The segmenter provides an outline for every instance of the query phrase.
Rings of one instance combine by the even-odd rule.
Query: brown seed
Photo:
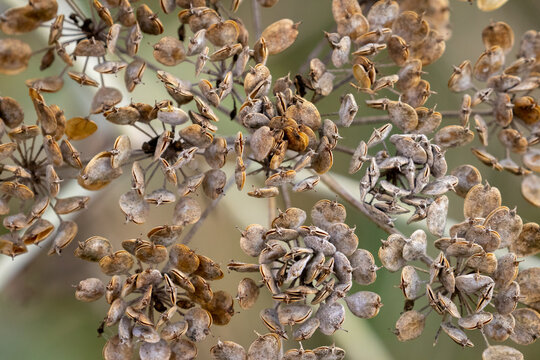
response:
[[[194,199],[190,197],[184,196],[179,199],[176,203],[173,215],[173,224],[183,226],[196,223],[200,219],[202,212],[202,210],[198,202]]]
[[[477,184],[470,189],[466,196],[464,206],[464,214],[465,218],[478,218],[476,217],[485,218],[492,211],[501,205],[501,195],[498,189],[487,185]]]
[[[77,300],[87,302],[91,302],[99,299],[105,292],[105,286],[100,279],[94,278],[89,278],[79,282],[78,287],[77,285],[75,296]]]
[[[160,39],[153,47],[153,55],[156,60],[162,64],[168,66],[175,66],[185,60],[186,56],[184,48],[183,43],[177,39],[169,36],[165,36]]]
[[[263,335],[259,335],[257,339],[253,342],[251,344],[248,350],[247,356],[247,360],[265,359],[272,360],[279,360],[280,354],[281,342],[277,334],[271,333]]]
[[[518,350],[508,346],[500,345],[492,345],[485,349],[482,354],[482,360],[523,360],[524,358],[523,354]]]
[[[540,314],[536,311],[532,309],[526,308],[521,308],[513,311],[512,314],[515,318],[516,324],[514,328],[514,332],[510,336],[511,340],[521,345],[528,345],[534,343],[540,335]]]
[[[484,331],[486,332],[486,335],[492,338],[497,341],[505,341],[510,335],[512,333],[515,326],[515,321],[514,317],[510,314],[504,315],[498,313],[493,314],[493,320],[484,327]]]
[[[240,307],[245,310],[251,308],[256,302],[259,295],[259,288],[255,281],[249,278],[245,278],[238,284],[238,292],[237,297]]]
[[[118,275],[127,273],[134,263],[132,256],[125,250],[121,250],[109,255],[102,257],[99,261],[99,265],[102,271],[107,275]]]
[[[214,359],[219,360],[245,360],[247,356],[245,349],[240,345],[230,341],[220,342],[222,341],[218,340],[217,345],[213,346],[210,351]]]
[[[510,250],[514,252],[519,256],[532,255],[540,252],[540,226],[536,223],[531,223],[524,224],[521,232],[518,237],[510,246]]]
[[[396,323],[394,332],[397,336],[399,341],[407,341],[412,340],[420,336],[424,330],[425,324],[425,316],[421,313],[414,310],[410,310],[403,313],[399,318]]]
[[[102,355],[105,360],[126,360],[132,358],[133,351],[131,343],[127,342],[122,342],[117,334],[109,339],[103,348],[103,352]]]
[[[12,75],[17,74],[25,70],[28,64],[32,52],[30,46],[21,40],[12,38],[0,39],[0,73],[8,75]]]
[[[540,177],[534,174],[530,174],[525,177],[522,181],[521,186],[521,190],[524,198],[528,201],[535,206],[540,207]]]
[[[75,256],[76,256],[84,260],[96,262],[100,260],[104,257],[112,254],[113,249],[108,239],[98,236],[94,236],[89,238],[83,242],[80,242],[77,249],[75,249]]]
[[[460,345],[464,347],[466,346],[469,347],[473,347],[474,345],[468,338],[464,332],[460,329],[451,323],[449,322],[442,322],[441,325],[442,330],[455,342]]]
[[[319,328],[322,333],[326,335],[331,335],[341,328],[342,325],[345,318],[345,311],[344,306],[337,302],[327,303],[320,305],[316,315],[320,323]]]
[[[126,221],[131,221],[137,224],[141,224],[145,222],[149,215],[150,207],[149,203],[144,200],[135,190],[131,190],[120,197],[119,202],[120,207],[122,211],[126,217]]]

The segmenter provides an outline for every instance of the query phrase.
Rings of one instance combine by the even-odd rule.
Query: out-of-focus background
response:
[[[28,262],[21,257],[14,260],[0,258],[0,359],[98,359],[106,339],[114,333],[107,329],[101,338],[97,336],[97,329],[107,310],[107,304],[103,299],[91,304],[75,301],[74,286],[83,278],[101,276],[97,265],[73,257],[76,241],[59,257],[47,257],[48,244],[44,244],[38,255]],[[399,343],[391,331],[403,307],[398,274],[380,270],[375,285],[354,289],[375,291],[381,295],[384,306],[376,319],[362,320],[348,314],[344,327],[333,337],[318,335],[303,343],[304,349],[335,343],[348,351],[347,359],[376,359],[380,360],[407,359],[480,359],[484,344],[481,338],[471,332],[471,340],[478,345],[474,348],[463,349],[442,333],[436,347],[431,346],[441,317],[432,313],[422,337],[407,343]],[[431,97],[426,105],[431,107],[437,104],[437,110],[458,110],[462,96],[448,92],[446,85],[453,67],[468,58],[473,63],[482,51],[481,31],[491,20],[504,21],[511,25],[516,37],[516,48],[522,34],[529,29],[539,30],[540,4],[537,0],[511,0],[498,11],[482,13],[472,4],[451,0],[451,20],[453,33],[442,59],[424,69],[428,74],[424,76],[438,94]],[[232,188],[207,219],[190,244],[196,251],[211,257],[225,268],[229,260],[251,261],[238,247],[239,233],[236,227],[242,228],[252,223],[268,222],[266,200],[252,199]],[[262,27],[284,17],[302,22],[296,44],[281,54],[270,58],[268,64],[275,78],[294,73],[326,31],[333,31],[334,25],[328,0],[282,0],[273,9],[262,9]],[[89,208],[78,215],[79,234],[76,240],[82,241],[90,236],[99,235],[109,238],[118,249],[122,240],[144,235],[151,227],[169,222],[172,206],[153,209],[151,219],[144,225],[124,224],[124,218],[117,204],[118,198],[130,185],[125,176],[93,196]],[[540,220],[540,212],[521,198],[518,179],[506,172],[500,173],[484,166],[466,148],[448,151],[449,169],[465,162],[478,166],[486,180],[501,189],[504,205],[517,208],[525,222]],[[259,310],[272,304],[266,290],[262,289],[260,299],[253,309],[238,312],[227,327],[213,326],[211,335],[199,347],[200,359],[209,358],[208,350],[218,339],[235,341],[247,347],[256,337],[255,331],[263,334],[267,330],[259,319]],[[38,70],[39,58],[32,60],[28,70],[15,77],[0,76],[0,95],[14,97],[25,105],[27,116],[34,116],[24,79],[41,76]],[[88,113],[89,98],[79,86],[68,80],[61,94],[47,95],[47,102],[61,104],[65,109],[67,118]],[[348,225],[356,225],[361,247],[370,250],[375,256],[384,234],[353,209],[348,208]],[[139,101],[150,103],[167,97],[162,85],[148,71],[143,84],[133,93],[125,96],[124,102]],[[316,191],[304,196],[293,196],[294,205],[308,210],[319,198],[337,199],[322,186]],[[352,128],[342,133],[343,144],[355,147],[360,140],[368,137],[372,129],[366,126]],[[224,279],[214,284],[212,288],[226,290],[235,296],[237,284],[245,274],[227,273]],[[117,129],[98,119],[101,135],[97,136],[102,148],[111,148]],[[320,113],[337,111],[339,105],[338,96],[354,90],[347,86],[339,89],[335,96],[320,102]],[[462,199],[450,194],[451,206],[450,219],[462,220]],[[91,141],[77,143],[85,158],[97,153],[95,135]],[[251,30],[250,1],[244,1],[238,13]],[[516,346],[529,359],[538,359],[539,343],[528,347]],[[160,17],[171,35],[176,33],[177,17],[172,15]],[[334,172],[345,174],[348,166],[348,157],[337,155]],[[182,65],[170,71],[190,79],[192,72],[192,65]],[[342,179],[343,184],[356,194],[360,173],[349,180]],[[220,124],[220,132],[234,134],[236,127],[225,118]],[[22,1],[4,1],[0,1],[0,12]],[[365,95],[357,95],[361,114],[371,114],[362,103]],[[36,37],[28,41],[35,50],[43,40]],[[150,4],[155,11],[159,10],[158,1]],[[443,124],[455,123],[455,119],[443,120]],[[298,347],[297,343],[289,342],[287,348]],[[226,174],[232,174],[233,168],[225,168]],[[401,228],[408,235],[412,228]],[[75,184],[69,191],[79,192]],[[150,36],[143,41],[154,42]],[[515,51],[508,56],[511,62]],[[200,201],[208,203],[201,195]],[[230,0],[223,0],[228,7]],[[53,72],[61,69],[53,67]]]

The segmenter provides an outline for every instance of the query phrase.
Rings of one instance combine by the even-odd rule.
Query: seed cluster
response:
[[[63,166],[81,169],[82,165],[78,152],[65,136],[66,121],[62,110],[56,105],[47,105],[42,95],[31,87],[30,94],[37,118],[37,124],[29,125],[25,123],[25,114],[19,103],[11,97],[0,97],[0,117],[3,121],[1,133],[2,140],[0,146],[1,172],[3,176],[0,182],[0,214],[4,215],[3,225],[9,232],[0,236],[0,253],[12,257],[28,252],[27,245],[38,245],[50,237],[54,233],[55,227],[50,221],[41,216],[50,208],[61,220],[53,240],[53,245],[49,254],[60,253],[76,236],[79,227],[74,221],[62,220],[62,215],[73,213],[85,208],[89,201],[89,196],[73,196],[65,198],[59,197],[61,179],[55,170]]]
[[[259,224],[251,224],[241,233],[240,246],[247,255],[258,257],[258,263],[254,264],[231,262],[228,266],[230,270],[242,272],[259,272],[262,280],[276,301],[276,307],[262,310],[260,314],[262,320],[269,330],[285,339],[289,338],[285,326],[294,326],[292,337],[299,342],[308,339],[319,329],[324,335],[331,335],[340,329],[345,317],[345,307],[338,301],[343,298],[346,304],[354,315],[367,319],[377,315],[382,304],[378,294],[368,291],[362,291],[347,295],[353,284],[369,285],[376,280],[377,267],[370,252],[357,246],[359,241],[354,229],[345,224],[346,212],[344,205],[327,200],[319,200],[311,210],[312,226],[303,225],[308,215],[300,208],[289,208],[277,216],[272,222],[270,230]],[[250,278],[244,278],[238,286],[238,297],[240,306],[245,309],[253,306],[259,294],[257,283]],[[311,305],[319,305],[315,312]]]
[[[473,133],[467,129],[468,136],[459,135],[463,130],[455,131],[461,127],[468,129],[472,109],[482,104],[490,106],[486,114],[493,115],[493,121],[488,122],[479,114],[474,115],[475,129],[482,147],[471,149],[472,153],[483,163],[499,171],[504,170],[522,177],[521,190],[524,198],[534,205],[540,205],[540,177],[532,173],[540,171],[540,149],[536,146],[540,141],[540,107],[537,102],[537,90],[540,84],[539,76],[540,64],[537,59],[540,54],[540,36],[536,31],[531,30],[523,34],[519,49],[518,58],[510,64],[506,64],[506,56],[512,50],[514,43],[514,33],[511,27],[503,22],[492,22],[482,32],[482,40],[486,49],[479,57],[473,66],[468,59],[456,67],[448,82],[448,87],[455,92],[464,92],[472,90],[471,94],[464,93],[460,113],[461,125],[451,125],[441,129],[437,134],[442,133],[447,137],[452,137],[454,142],[467,143],[473,141]],[[497,130],[497,137],[504,150],[503,159],[487,151],[489,135]],[[475,80],[482,83],[482,88],[478,89],[475,85]],[[515,157],[519,157],[516,163]]]
[[[366,286],[376,281],[377,270],[400,271],[405,307],[394,328],[399,341],[414,339],[423,332],[426,316],[434,311],[441,316],[441,330],[462,346],[473,346],[465,331],[479,329],[487,344],[483,359],[523,359],[521,352],[506,345],[489,345],[491,340],[532,344],[540,334],[540,268],[519,269],[519,258],[540,253],[540,226],[534,222],[523,223],[516,210],[503,206],[500,191],[483,181],[479,170],[465,161],[449,173],[446,158],[452,148],[469,145],[477,133],[482,146],[471,150],[482,163],[521,177],[521,193],[533,206],[540,206],[539,150],[540,114],[537,98],[540,75],[540,34],[532,29],[522,36],[516,61],[505,64],[515,41],[512,28],[504,22],[492,22],[481,32],[485,49],[473,66],[468,59],[454,69],[447,86],[451,91],[464,94],[459,111],[439,112],[427,102],[434,93],[423,69],[442,57],[451,34],[449,0],[332,0],[329,6],[334,22],[300,68],[276,75],[267,59],[288,52],[302,31],[302,22],[286,17],[271,20],[262,28],[260,11],[278,5],[278,0],[251,0],[253,30],[235,15],[243,0],[162,0],[158,3],[130,0],[93,0],[87,3],[64,0],[29,0],[27,4],[5,10],[0,16],[0,74],[21,74],[38,55],[43,77],[25,80],[37,119],[30,124],[16,98],[0,96],[0,210],[7,233],[0,236],[0,253],[14,257],[54,236],[49,254],[60,254],[77,235],[77,223],[63,217],[89,206],[89,196],[62,197],[59,183],[75,179],[81,188],[96,192],[121,177],[131,177],[131,186],[117,201],[127,223],[148,223],[152,206],[170,206],[171,216],[141,238],[122,241],[123,250],[114,251],[108,239],[97,235],[79,243],[75,256],[98,264],[104,274],[111,277],[107,285],[95,277],[80,281],[75,298],[92,302],[104,296],[110,308],[99,330],[118,329],[103,348],[104,359],[130,359],[137,350],[141,359],[195,359],[197,343],[209,335],[211,324],[226,325],[234,313],[234,300],[226,291],[212,291],[210,283],[224,276],[217,263],[186,246],[209,213],[232,185],[274,212],[279,198],[285,207],[267,225],[251,224],[242,231],[240,249],[258,260],[251,263],[229,262],[228,269],[257,275],[240,280],[236,300],[243,311],[253,307],[265,286],[276,305],[262,310],[259,316],[270,332],[259,336],[247,347],[219,339],[210,354],[217,359],[344,359],[346,351],[334,346],[282,350],[282,339],[307,340],[317,331],[330,336],[342,327],[346,305],[355,316],[367,319],[377,315],[382,305],[379,294],[365,290],[350,293],[353,283]],[[347,225],[345,207],[336,201],[320,200],[310,209],[311,225],[305,225],[308,213],[292,204],[290,192],[301,193],[314,190],[322,182],[390,235],[379,249],[380,268],[369,251],[360,248],[356,229]],[[60,104],[46,104],[47,93],[62,93],[65,81],[74,82],[93,94],[87,109],[67,119]],[[349,174],[354,176],[366,165],[358,180],[359,194],[350,194],[331,176],[336,152],[350,155]],[[106,122],[123,132],[107,149],[93,147],[90,158],[82,159],[74,143],[99,136]],[[342,145],[340,130],[362,124],[377,124],[368,140],[358,139],[355,150]],[[464,221],[447,229],[450,195],[451,191],[464,198]],[[33,50],[21,36],[41,28],[49,29],[45,47]],[[395,218],[408,213],[407,224],[425,220],[425,228],[406,237],[396,227]],[[495,130],[506,154],[500,159],[488,151],[488,136]],[[166,96],[132,92],[157,78]],[[477,0],[477,7],[485,12],[501,7],[507,0]],[[340,95],[332,113],[320,113],[317,102]],[[128,103],[112,80],[119,77],[133,97]],[[222,133],[217,125],[226,117],[236,126],[233,133]],[[57,229],[44,217],[49,208],[61,219]],[[426,252],[431,234],[439,254],[434,259]],[[443,113],[460,120],[458,125],[443,124]],[[364,116],[362,107],[380,110],[384,115]],[[180,63],[193,65],[190,76],[177,70]],[[414,307],[425,295],[428,303],[420,310]],[[475,120],[475,131],[470,130],[470,117]],[[190,232],[179,240],[186,227]]]
[[[178,226],[161,226],[150,229],[147,241],[139,238],[122,241],[123,250],[114,251],[109,239],[99,236],[94,236],[80,243],[75,252],[75,256],[88,261],[97,262],[102,272],[111,278],[107,285],[97,278],[90,278],[83,280],[78,284],[75,295],[78,300],[88,302],[97,300],[104,295],[110,307],[99,331],[117,325],[118,333],[110,337],[103,349],[103,355],[106,360],[115,359],[129,359],[138,345],[140,359],[161,359],[195,357],[197,353],[196,343],[205,339],[210,333],[211,324],[226,325],[234,314],[234,300],[226,291],[212,291],[211,282],[222,278],[224,274],[216,263],[206,256],[198,254],[178,241],[182,228]]]
[[[540,239],[537,223],[524,223],[516,211],[501,205],[502,200],[499,190],[486,184],[476,184],[467,190],[463,209],[465,221],[452,226],[447,237],[440,237],[432,243],[440,251],[437,257],[431,258],[427,253],[427,234],[422,230],[414,231],[409,238],[396,234],[390,235],[382,244],[379,250],[379,258],[385,268],[392,272],[401,270],[401,289],[405,298],[404,311],[396,323],[395,333],[400,341],[412,340],[420,336],[423,332],[427,315],[433,310],[441,316],[440,329],[459,345],[470,347],[474,346],[464,330],[479,330],[485,337],[498,341],[504,341],[509,338],[517,344],[526,345],[533,343],[540,334],[540,319],[538,303],[533,300],[540,297],[540,280],[537,267],[520,270],[518,257],[534,254],[540,251],[531,239]],[[519,351],[508,346],[489,347],[484,353],[488,360],[507,353],[523,357]],[[414,309],[417,302],[425,296],[428,304],[419,310]],[[412,263],[418,260],[424,264],[424,268],[415,267]],[[497,249],[508,249],[504,255],[494,254]],[[425,273],[427,278],[423,280],[420,273]],[[462,184],[466,189],[469,184]]]

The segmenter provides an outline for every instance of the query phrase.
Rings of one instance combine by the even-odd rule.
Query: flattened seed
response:
[[[500,206],[502,201],[500,192],[497,188],[487,185],[477,184],[470,189],[466,196],[464,206],[464,214],[465,218],[486,218],[489,214],[492,211]]]
[[[337,302],[330,304],[324,304],[320,305],[318,310],[316,316],[320,323],[319,328],[322,333],[326,335],[331,335],[341,328],[345,317],[345,311],[344,306]]]
[[[394,332],[396,335],[399,341],[407,341],[412,340],[420,336],[424,330],[425,324],[425,316],[421,313],[414,310],[410,310],[403,313],[399,318],[396,323]]]
[[[379,295],[373,292],[365,291],[361,291],[354,294],[345,297],[345,301],[348,307],[355,316],[366,319],[373,318],[378,314],[379,310],[382,306],[381,299]]]
[[[521,345],[528,345],[534,343],[540,335],[540,314],[536,311],[532,309],[526,308],[521,308],[513,311],[512,314],[515,318],[516,324],[514,328],[514,332],[510,336],[511,340]]]
[[[218,339],[218,343],[209,350],[214,359],[219,360],[247,360],[247,355],[246,350],[240,345],[231,341],[222,342]]]
[[[508,346],[500,345],[492,345],[485,349],[482,354],[482,360],[523,360],[524,358],[523,354],[518,350]]]
[[[280,358],[280,354],[281,342],[277,334],[269,333],[264,335],[259,336],[254,342],[252,342],[248,350],[247,356],[247,360],[258,360],[260,359],[277,360]]]

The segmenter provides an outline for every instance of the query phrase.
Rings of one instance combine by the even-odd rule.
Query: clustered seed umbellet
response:
[[[540,335],[540,317],[539,313],[540,285],[539,268],[519,269],[519,257],[539,253],[540,249],[535,242],[540,238],[540,229],[537,223],[524,223],[516,211],[502,205],[501,195],[498,189],[487,184],[471,183],[467,177],[462,177],[459,186],[466,192],[463,211],[466,220],[450,227],[448,234],[431,232],[439,238],[432,243],[441,252],[433,259],[427,253],[427,234],[422,230],[417,230],[408,237],[398,234],[393,234],[383,241],[379,251],[379,258],[385,268],[392,272],[401,271],[400,287],[405,298],[404,311],[396,323],[395,333],[401,342],[418,338],[423,332],[427,315],[434,311],[441,316],[440,329],[459,345],[470,347],[475,346],[465,332],[478,329],[485,337],[497,341],[504,341],[509,338],[516,343],[522,345],[532,344]],[[486,348],[483,357],[510,356],[514,358],[524,358],[518,350],[505,345]],[[428,304],[417,311],[414,307],[425,298]],[[424,269],[413,265],[416,260],[424,264]],[[505,253],[493,253],[500,249],[505,249]]]
[[[521,191],[525,199],[536,206],[540,206],[540,177],[532,173],[540,171],[540,150],[537,146],[540,142],[540,107],[537,102],[538,93],[540,64],[536,58],[540,58],[540,34],[534,30],[529,30],[522,36],[517,59],[508,64],[506,59],[514,44],[514,33],[511,27],[503,22],[491,22],[482,32],[482,39],[485,49],[473,65],[467,59],[455,68],[448,82],[449,89],[455,92],[471,92],[464,94],[460,111],[461,125],[450,125],[441,129],[437,134],[453,140],[448,146],[467,144],[473,140],[473,133],[469,131],[468,137],[458,136],[460,127],[469,129],[472,110],[487,104],[488,109],[485,113],[493,117],[493,121],[486,121],[480,113],[473,116],[475,129],[482,147],[471,148],[473,154],[483,163],[499,171],[504,170],[518,176],[522,176]],[[488,151],[489,137],[495,131],[504,150],[502,154],[494,155]],[[475,80],[482,83],[480,90],[475,84]],[[515,157],[521,158],[516,162]]]
[[[268,226],[253,224],[243,230],[239,246],[247,255],[259,258],[257,263],[230,262],[229,270],[259,273],[258,279],[244,278],[238,286],[237,302],[245,311],[255,304],[262,286],[266,285],[277,305],[261,311],[260,318],[270,331],[254,340],[248,349],[229,341],[220,341],[210,350],[215,359],[342,359],[346,351],[334,346],[292,349],[282,354],[282,339],[308,340],[318,329],[328,336],[340,329],[345,316],[343,302],[361,319],[376,316],[382,304],[378,294],[364,290],[349,295],[353,282],[363,285],[374,283],[378,267],[369,251],[359,248],[355,229],[345,223],[346,209],[336,201],[320,200],[311,210],[311,225],[304,225],[308,213],[291,205],[290,191],[301,193],[327,181],[336,150],[351,155],[349,174],[366,169],[359,181],[359,196],[351,202],[346,192],[338,193],[390,234],[378,253],[384,269],[403,272],[401,286],[406,299],[405,311],[396,324],[397,339],[408,340],[421,335],[428,310],[442,315],[441,329],[462,346],[472,346],[463,329],[480,329],[487,341],[483,359],[522,358],[521,353],[507,346],[490,346],[487,338],[530,344],[540,335],[540,275],[537,268],[518,270],[518,257],[540,253],[540,229],[537,223],[523,223],[515,211],[501,205],[500,192],[483,181],[479,170],[466,163],[447,173],[446,151],[474,140],[468,121],[472,114],[482,146],[472,151],[484,164],[522,176],[522,195],[533,205],[540,206],[539,154],[540,110],[533,92],[539,87],[540,35],[532,29],[523,35],[517,60],[506,66],[504,61],[514,42],[513,30],[505,22],[492,22],[481,34],[486,49],[473,67],[468,60],[456,67],[447,86],[454,92],[473,91],[463,97],[461,109],[454,114],[462,124],[441,127],[442,114],[425,104],[434,93],[423,69],[442,57],[451,34],[449,0],[331,0],[331,10],[335,23],[298,71],[275,76],[266,61],[292,47],[302,29],[301,23],[285,17],[260,30],[260,9],[275,6],[279,0],[253,0],[255,37],[235,14],[242,0],[160,0],[159,5],[127,0],[91,0],[90,5],[64,0],[71,12],[61,14],[56,0],[28,0],[28,4],[5,10],[0,16],[0,30],[8,36],[0,39],[0,73],[13,76],[25,70],[36,56],[41,56],[40,70],[57,72],[26,81],[36,114],[35,124],[24,123],[24,112],[15,98],[0,96],[1,146],[0,210],[7,233],[0,237],[0,253],[14,257],[27,251],[26,245],[42,243],[54,233],[54,225],[42,215],[50,207],[59,217],[85,208],[89,196],[60,197],[60,182],[74,177],[65,168],[76,168],[79,186],[97,192],[131,169],[131,188],[118,199],[127,222],[142,224],[148,221],[152,205],[174,204],[169,225],[154,227],[145,239],[126,240],[116,253],[107,239],[97,235],[78,244],[75,256],[99,263],[101,270],[112,279],[107,286],[95,277],[80,282],[75,297],[90,302],[104,296],[111,307],[99,331],[118,325],[118,334],[110,337],[102,352],[106,359],[128,359],[138,346],[140,359],[195,358],[198,352],[195,343],[208,335],[211,323],[226,325],[233,314],[233,298],[224,291],[212,291],[208,282],[224,276],[216,263],[178,242],[185,227],[194,226],[181,242],[188,243],[200,224],[233,183],[242,192],[249,176],[256,179],[246,194],[256,198],[282,198],[286,208]],[[77,82],[86,91],[95,90],[87,111],[66,119],[61,105],[47,105],[47,93],[62,92],[64,80]],[[370,122],[360,114],[359,99],[368,107],[387,111],[369,138],[352,150],[340,145],[340,129]],[[120,135],[108,149],[94,149],[90,159],[82,159],[72,143],[95,136],[104,122],[135,130],[137,135]],[[168,98],[136,93],[128,104],[111,80],[123,74],[125,89],[130,93],[150,79],[148,71],[161,82]],[[434,260],[426,252],[428,235],[421,229],[406,237],[396,229],[395,217],[409,213],[407,224],[425,220],[427,231],[438,238],[434,243],[441,252]],[[60,253],[77,236],[77,222],[61,219],[49,254]],[[450,190],[465,198],[464,222],[446,229]],[[19,35],[48,27],[47,46],[34,51]],[[507,155],[500,161],[487,151],[489,126],[496,128]],[[334,114],[321,114],[316,103],[347,85]],[[221,134],[217,125],[224,115],[242,129],[235,134]],[[476,0],[477,7],[487,12],[502,6],[507,0]],[[180,63],[193,64],[195,79],[175,71]],[[424,309],[414,310],[415,301],[421,299],[425,285],[428,303]],[[138,50],[151,43],[152,60]],[[200,192],[212,201],[204,211]],[[521,156],[521,166],[511,158],[511,152]],[[425,270],[408,263],[415,261],[425,264]],[[487,83],[480,91],[472,80]],[[422,280],[417,271],[429,273],[429,279]],[[175,35],[164,28],[175,23]]]
[[[69,140],[65,138],[65,118],[62,110],[56,105],[47,105],[40,93],[31,88],[30,93],[37,118],[37,124],[26,124],[24,111],[18,102],[10,97],[0,97],[0,117],[2,121],[0,152],[2,178],[0,182],[0,214],[4,215],[3,225],[9,232],[0,236],[0,253],[12,257],[28,252],[27,245],[39,245],[54,233],[55,225],[41,216],[50,208],[59,218],[60,222],[49,254],[60,253],[76,236],[78,229],[77,224],[70,220],[62,220],[62,215],[73,213],[85,208],[89,200],[89,196],[73,196],[65,198],[59,197],[61,179],[55,170],[63,166],[78,168],[82,166],[79,154]]]
[[[117,334],[109,337],[103,349],[104,359],[130,359],[138,346],[140,359],[161,359],[195,357],[197,353],[196,343],[205,339],[210,333],[211,324],[226,325],[234,314],[234,301],[231,295],[222,290],[214,291],[211,287],[211,282],[223,278],[223,273],[218,264],[211,259],[194,251],[178,241],[181,233],[182,227],[165,225],[152,228],[147,235],[149,240],[139,238],[122,241],[123,250],[114,251],[109,239],[99,236],[94,236],[80,243],[75,251],[75,255],[81,259],[98,263],[102,272],[111,278],[106,286],[99,278],[90,278],[83,280],[78,284],[75,295],[78,300],[89,302],[98,300],[104,295],[110,307],[100,328],[100,332],[117,325]]]
[[[258,263],[248,264],[232,261],[228,266],[230,270],[242,272],[259,272],[261,280],[271,293],[277,305],[273,308],[268,308],[261,311],[260,316],[264,324],[272,331],[285,339],[289,338],[286,327],[293,327],[292,336],[297,342],[309,339],[318,328],[324,335],[331,335],[340,329],[345,318],[345,309],[339,300],[343,299],[353,314],[361,318],[371,318],[377,315],[382,304],[378,294],[368,291],[361,291],[348,295],[354,283],[368,285],[375,281],[377,268],[372,255],[368,250],[358,248],[359,241],[354,229],[345,224],[346,212],[344,205],[327,200],[319,200],[311,210],[311,225],[304,225],[307,216],[306,212],[298,208],[288,208],[274,219],[269,229],[259,224],[249,225],[242,233],[240,244],[243,251],[250,256],[258,257]],[[237,297],[242,308],[246,309],[253,306],[259,294],[258,284],[250,278],[245,278],[239,284]],[[318,306],[315,311],[312,306]]]

